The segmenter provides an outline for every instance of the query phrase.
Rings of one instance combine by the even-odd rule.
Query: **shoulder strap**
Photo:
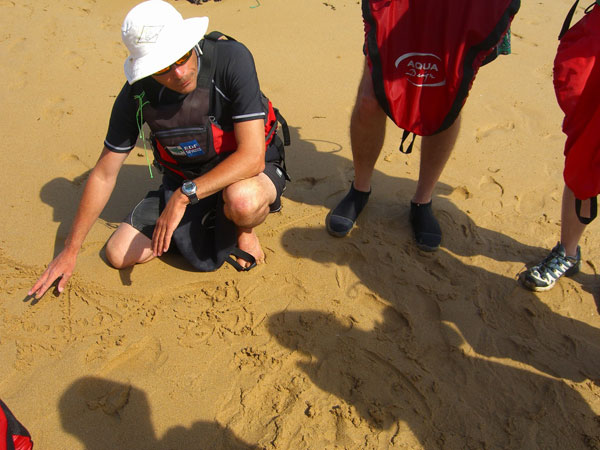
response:
[[[216,65],[216,60],[215,43],[212,41],[205,38],[203,42],[201,55],[200,58],[200,68],[197,79],[197,86],[203,88],[209,88],[212,82],[213,77]]]
[[[579,0],[576,0],[575,2],[569,11],[566,17],[558,37],[559,41],[563,36],[569,29],[575,12],[579,2]],[[600,0],[595,0],[591,5],[586,8],[585,12],[587,13],[596,5],[600,5]]]
[[[223,40],[223,38],[228,39],[226,40],[236,41],[236,39],[219,31],[213,31],[205,35],[205,39],[213,40],[214,41],[219,40]]]
[[[576,0],[575,2],[569,11],[566,17],[558,37],[559,41],[560,40],[570,27],[574,13],[579,2],[579,0]]]
[[[216,52],[216,41],[224,39],[235,41],[235,39],[218,31],[213,31],[205,35],[201,47],[201,66],[198,75],[198,86],[200,87],[209,88],[212,82],[214,76],[214,72],[216,68],[217,53]]]

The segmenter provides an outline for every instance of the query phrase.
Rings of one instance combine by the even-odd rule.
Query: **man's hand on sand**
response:
[[[60,278],[57,288],[59,294],[62,293],[75,268],[77,254],[66,250],[63,250],[49,265],[48,267],[37,281],[33,287],[29,290],[28,295],[32,295],[37,299],[41,298],[52,285]]]

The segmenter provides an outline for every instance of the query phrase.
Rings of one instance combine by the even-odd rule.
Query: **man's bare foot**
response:
[[[252,255],[256,259],[256,263],[259,264],[263,263],[265,260],[265,255],[263,251],[258,238],[252,229],[249,230],[251,231],[238,229],[238,247],[242,250]],[[240,258],[237,258],[237,262],[243,267],[250,267],[250,262]]]

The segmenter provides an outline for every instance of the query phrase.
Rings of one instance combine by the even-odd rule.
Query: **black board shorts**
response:
[[[158,190],[148,192],[144,198],[137,204],[123,221],[132,226],[150,239],[152,239],[155,225],[165,205],[163,192],[166,186],[162,185]],[[287,176],[283,168],[277,162],[266,162],[263,173],[273,182],[277,192],[275,201],[270,206],[270,212],[278,212],[281,208],[281,196],[285,190]],[[214,220],[217,201],[221,194],[220,192],[199,201],[196,205],[190,205],[187,209],[189,213],[194,215],[196,220],[200,220],[202,224],[209,227]],[[179,186],[168,186],[171,190],[175,190]]]

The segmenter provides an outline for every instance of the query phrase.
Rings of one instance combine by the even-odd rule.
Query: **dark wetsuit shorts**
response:
[[[127,223],[151,239],[154,231],[155,225],[164,207],[162,191],[151,191],[138,203],[124,220]],[[276,199],[270,206],[270,212],[278,212],[281,208],[281,198],[286,186],[286,174],[283,168],[277,162],[266,162],[263,173],[268,176],[273,183],[276,189]],[[202,220],[211,220],[211,216],[214,217],[213,210],[208,209]],[[201,204],[208,203],[201,200]],[[221,195],[218,193],[213,196]]]

